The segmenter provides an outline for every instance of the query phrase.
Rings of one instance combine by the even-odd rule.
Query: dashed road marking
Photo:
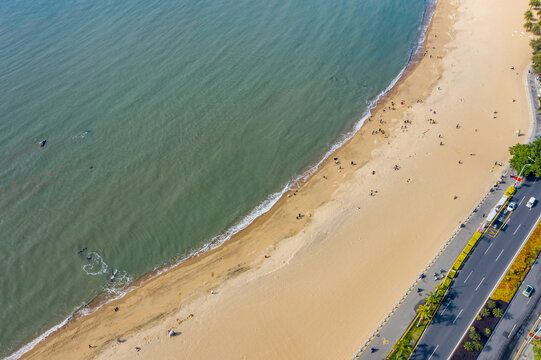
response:
[[[461,309],[459,313],[454,320],[453,323],[454,324],[463,311],[463,309]]]
[[[516,234],[519,229],[521,225],[522,224],[519,224],[513,234],[514,236]]]
[[[519,207],[523,201],[524,200],[526,196],[523,196],[523,197],[520,201],[518,205]]]
[[[507,335],[508,339],[509,339],[512,333],[516,326],[516,324],[514,324],[514,325],[510,332],[509,333],[508,337]]]
[[[498,260],[502,254],[504,250],[503,248],[500,253],[496,259],[495,261],[499,261]]]
[[[485,255],[487,253],[493,244],[491,243],[487,249],[484,253]]]
[[[465,284],[473,272],[473,270],[472,270],[464,281]]]
[[[429,360],[430,360],[438,348],[439,346],[438,344],[428,359]]]
[[[476,291],[477,291],[479,287],[480,287],[482,283],[485,279],[485,277],[482,278],[484,279],[481,279],[480,283],[478,285],[475,290]]]

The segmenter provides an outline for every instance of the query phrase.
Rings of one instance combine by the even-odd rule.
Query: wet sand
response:
[[[107,359],[155,358],[162,359],[348,359],[352,357],[463,219],[501,174],[503,168],[493,164],[509,159],[508,147],[528,137],[517,137],[516,130],[527,133],[531,120],[524,80],[530,61],[529,37],[522,31],[523,15],[529,1],[480,0],[462,1],[439,0],[425,44],[426,55],[375,109],[371,120],[346,144],[333,155],[341,164],[336,164],[332,157],[295,193],[288,194],[272,210],[218,249],[208,252],[142,284],[137,290],[85,317],[71,322],[27,354],[23,358],[72,359],[100,358]],[[166,335],[169,328],[181,333],[171,338]],[[385,133],[372,134],[381,128]]]

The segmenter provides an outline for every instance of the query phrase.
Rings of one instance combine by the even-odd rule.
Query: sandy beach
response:
[[[524,140],[530,126],[530,113],[524,79],[530,63],[529,35],[523,31],[523,15],[529,1],[439,0],[420,61],[375,109],[371,118],[356,135],[341,148],[297,191],[285,195],[273,209],[219,248],[192,259],[150,280],[143,280],[139,288],[87,316],[74,320],[25,355],[23,359],[131,359],[135,357],[153,359],[350,359],[361,346],[464,218],[501,174],[509,156],[508,147]],[[166,335],[169,328],[180,334],[173,337]]]

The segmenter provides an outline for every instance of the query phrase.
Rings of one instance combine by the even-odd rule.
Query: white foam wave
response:
[[[94,276],[99,275],[105,274],[108,270],[108,266],[102,258],[97,252],[89,252],[87,258],[89,262],[83,266],[83,270],[86,274]]]

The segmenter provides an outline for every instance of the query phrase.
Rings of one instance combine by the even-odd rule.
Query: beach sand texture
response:
[[[439,0],[425,46],[427,54],[379,105],[372,117],[354,137],[333,155],[341,162],[337,165],[331,157],[296,193],[282,199],[274,208],[220,248],[193,259],[151,280],[122,298],[79,320],[73,321],[25,355],[24,359],[130,359],[135,358],[172,359],[350,359],[361,346],[464,218],[501,174],[503,167],[493,165],[509,159],[508,147],[528,137],[517,138],[516,129],[526,134],[531,122],[524,77],[530,62],[529,35],[523,32],[523,14],[529,1],[481,0]],[[166,333],[171,328],[181,334],[171,338]],[[371,134],[380,127],[386,134]]]

